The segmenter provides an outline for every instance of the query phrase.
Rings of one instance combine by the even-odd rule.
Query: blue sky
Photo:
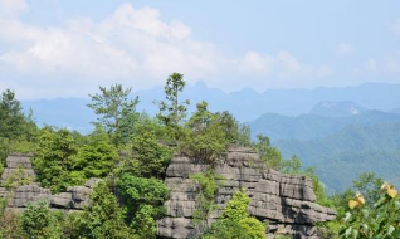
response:
[[[244,88],[253,88],[259,92],[271,88],[284,88],[330,86],[353,86],[368,82],[400,83],[400,1],[393,1],[258,1],[165,1],[47,0],[0,0],[0,91],[7,87],[16,90],[20,98],[82,97],[96,90],[98,85],[108,85],[119,82],[136,90],[162,85],[168,73],[177,71],[184,73],[188,82],[204,81],[208,86],[221,88],[226,91],[235,91]]]

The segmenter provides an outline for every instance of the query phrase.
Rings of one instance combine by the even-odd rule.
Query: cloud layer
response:
[[[328,66],[313,66],[301,62],[289,52],[284,50],[273,54],[251,51],[235,57],[228,57],[212,43],[198,41],[191,36],[192,29],[178,20],[167,22],[161,21],[159,10],[148,7],[136,9],[130,4],[121,5],[110,16],[96,23],[89,18],[71,19],[61,27],[42,27],[29,24],[20,20],[19,15],[29,10],[27,4],[22,0],[0,0],[0,41],[5,47],[0,50],[0,72],[3,76],[1,87],[11,87],[24,94],[23,98],[53,97],[60,96],[85,95],[100,84],[107,85],[118,81],[138,89],[162,85],[167,75],[173,72],[183,72],[189,82],[202,80],[211,86],[220,87],[228,91],[253,86],[260,90],[270,87],[283,86],[289,82],[295,82],[295,86],[307,86],[308,82],[330,75],[332,71]]]

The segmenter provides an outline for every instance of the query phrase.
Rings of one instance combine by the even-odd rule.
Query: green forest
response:
[[[258,135],[256,139],[252,139],[249,127],[238,122],[230,112],[210,112],[208,102],[192,102],[181,97],[185,87],[184,74],[174,73],[167,77],[165,85],[165,100],[154,102],[160,109],[155,118],[136,110],[141,98],[133,96],[132,89],[119,84],[99,87],[98,92],[88,93],[91,101],[87,106],[95,112],[97,120],[92,123],[96,128],[88,136],[65,128],[58,128],[50,125],[38,126],[35,122],[35,111],[24,115],[23,106],[10,88],[2,92],[0,99],[0,173],[4,172],[5,160],[10,152],[34,152],[35,156],[32,160],[39,184],[55,193],[63,192],[70,186],[83,184],[89,179],[95,177],[103,180],[96,185],[90,196],[91,202],[81,213],[63,214],[56,210],[51,210],[45,202],[29,204],[23,212],[17,214],[7,213],[7,196],[0,199],[0,238],[82,238],[91,239],[120,238],[151,239],[156,238],[156,220],[162,218],[165,212],[164,203],[170,195],[164,182],[167,168],[174,153],[185,152],[210,164],[222,157],[229,145],[252,147],[258,153],[266,166],[283,173],[309,176],[312,180],[317,203],[337,211],[337,220],[317,225],[325,238],[400,238],[400,202],[398,193],[391,182],[387,182],[372,171],[354,170],[352,175],[345,175],[353,179],[352,186],[334,194],[327,194],[324,186],[315,173],[315,167],[303,165],[298,156],[284,157],[279,149],[271,144],[268,135]],[[190,179],[200,184],[202,191],[197,200],[202,208],[195,212],[193,223],[201,225],[204,230],[201,239],[263,239],[267,224],[252,216],[246,211],[251,199],[243,190],[238,190],[228,203],[217,220],[210,225],[206,223],[209,214],[216,210],[213,201],[221,176],[210,170],[203,174],[193,175]],[[352,128],[349,133],[376,131],[398,134],[399,127],[390,123],[383,128]],[[10,190],[31,183],[30,177],[17,177],[0,185]],[[307,153],[329,144],[338,144],[342,142],[335,138],[316,142],[313,148],[298,148]],[[376,142],[388,142],[381,140],[362,147],[379,148],[383,153],[394,148],[390,144]],[[111,190],[111,186],[116,186],[126,200],[121,204]],[[196,104],[196,111],[190,114],[186,110],[190,104]],[[346,142],[349,148],[357,149],[358,145]],[[325,170],[339,170],[327,164]],[[353,154],[346,154],[341,160],[346,157],[353,158]]]

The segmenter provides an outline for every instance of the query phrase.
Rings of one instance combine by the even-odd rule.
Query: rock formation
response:
[[[261,220],[269,223],[267,234],[269,239],[274,237],[276,233],[290,235],[294,238],[319,238],[315,223],[334,220],[336,216],[336,211],[325,208],[315,203],[315,197],[311,179],[305,176],[285,175],[267,168],[259,158],[258,154],[249,148],[239,147],[230,147],[225,162],[217,162],[213,167],[216,173],[224,177],[215,198],[215,202],[222,209],[236,191],[242,188],[252,198],[248,209],[250,214]],[[198,233],[198,229],[191,222],[191,215],[196,209],[196,195],[199,189],[197,184],[190,179],[188,175],[204,172],[210,167],[198,160],[184,156],[175,156],[167,170],[166,184],[170,191],[170,199],[166,203],[167,218],[157,221],[158,235],[168,238],[183,239],[192,239]],[[218,217],[219,210],[211,217],[211,221]]]
[[[219,181],[220,186],[215,197],[215,203],[221,208],[214,212],[210,219],[210,223],[217,218],[224,206],[231,198],[234,193],[241,188],[250,196],[251,202],[248,209],[250,214],[262,221],[268,222],[269,226],[266,234],[269,239],[273,238],[277,233],[290,235],[297,239],[310,238],[319,238],[317,234],[316,223],[335,219],[336,212],[316,204],[311,179],[305,176],[285,175],[266,167],[257,154],[249,148],[239,147],[230,147],[224,160],[219,160],[212,166],[217,174],[225,178]],[[163,238],[186,239],[193,239],[199,232],[198,228],[191,222],[192,214],[196,209],[196,197],[199,192],[199,186],[188,177],[193,174],[205,172],[210,166],[197,159],[185,156],[174,156],[167,170],[166,184],[170,191],[170,199],[165,203],[166,209],[166,218],[157,221],[157,235]],[[89,204],[89,195],[98,179],[89,179],[85,186],[74,186],[68,187],[67,191],[54,195],[50,191],[39,186],[35,181],[35,173],[31,166],[30,159],[33,154],[13,153],[6,159],[6,168],[0,180],[2,185],[11,184],[17,178],[27,180],[28,185],[18,186],[13,190],[9,190],[5,187],[0,187],[0,196],[8,197],[9,204],[7,210],[21,211],[30,202],[35,202],[39,200],[45,200],[51,208],[68,212],[82,210],[84,205]]]
[[[8,210],[19,211],[23,209],[29,202],[36,202],[40,200],[44,200],[48,203],[50,208],[65,210],[66,212],[80,210],[89,203],[89,195],[92,190],[92,188],[98,181],[98,179],[92,179],[88,180],[85,186],[71,186],[66,190],[68,191],[53,195],[49,190],[39,186],[35,181],[35,173],[31,165],[30,158],[34,155],[30,153],[11,153],[6,160],[6,167],[0,181],[2,185],[12,184],[20,180],[25,180],[28,185],[16,186],[14,190],[10,190],[6,187],[0,187],[0,196],[7,197],[8,201]]]

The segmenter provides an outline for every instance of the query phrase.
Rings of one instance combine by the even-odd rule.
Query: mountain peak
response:
[[[342,101],[338,102],[328,101],[324,101],[316,104],[313,108],[310,113],[312,114],[329,117],[347,117],[362,113],[363,112],[368,111],[367,109],[356,103],[349,101]]]

